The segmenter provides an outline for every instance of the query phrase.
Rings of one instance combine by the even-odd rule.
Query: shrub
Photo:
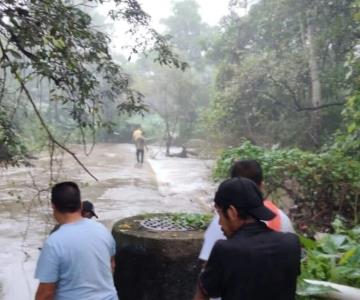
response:
[[[352,225],[358,223],[359,214],[360,178],[360,162],[352,159],[338,151],[329,151],[317,154],[296,149],[280,149],[276,147],[269,149],[253,145],[249,141],[245,141],[237,148],[230,149],[223,152],[215,167],[213,175],[216,180],[227,178],[229,170],[235,160],[244,159],[254,159],[260,162],[263,169],[266,186],[266,193],[271,194],[283,189],[295,203],[296,209],[293,213],[293,217],[299,228],[311,233],[320,229],[330,228],[330,224],[337,214],[346,217]]]
[[[302,262],[301,271],[301,275],[298,281],[297,294],[301,296],[305,296],[305,298],[301,297],[298,299],[309,299],[309,297],[319,295],[328,292],[328,288],[317,286],[304,282],[303,279],[313,279],[332,282],[355,287],[360,288],[360,225],[346,231],[341,220],[337,219],[332,223],[335,230],[335,234],[324,234],[315,241],[301,237],[302,244],[305,249],[305,256]]]

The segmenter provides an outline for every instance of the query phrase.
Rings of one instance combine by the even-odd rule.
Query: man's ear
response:
[[[234,220],[238,219],[238,213],[236,208],[232,205],[230,205],[227,211],[228,215],[228,217],[230,220]]]
[[[265,186],[264,180],[263,182],[262,180],[259,186],[259,188],[262,192],[264,190]]]

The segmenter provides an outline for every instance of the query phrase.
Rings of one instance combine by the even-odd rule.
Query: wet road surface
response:
[[[80,185],[83,200],[89,200],[93,202],[100,221],[110,229],[117,220],[142,213],[159,212],[200,212],[209,211],[209,200],[212,196],[214,185],[209,181],[212,162],[198,159],[166,158],[154,147],[150,147],[149,152],[145,153],[145,164],[136,164],[133,145],[127,144],[98,144],[90,156],[86,156],[78,145],[72,148],[77,154],[80,159],[100,181],[95,181],[70,157],[65,155],[62,161],[58,156],[60,164],[55,164],[53,175],[56,181],[71,180],[76,182]],[[22,300],[33,299],[37,283],[33,278],[34,269],[41,245],[54,224],[49,201],[49,180],[50,176],[48,155],[44,154],[32,162],[34,166],[30,168],[10,168],[6,170],[0,170],[0,242],[2,246],[0,254],[0,300]]]

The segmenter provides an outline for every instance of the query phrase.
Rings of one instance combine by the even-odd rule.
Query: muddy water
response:
[[[65,156],[60,165],[60,169],[55,168],[54,175],[58,181],[65,180],[72,180],[79,183],[82,193],[82,198],[93,201],[100,221],[110,229],[113,223],[122,218],[149,212],[200,212],[209,210],[209,201],[212,195],[214,186],[209,180],[212,162],[196,159],[166,158],[158,150],[153,147],[145,154],[147,159],[143,165],[136,164],[133,146],[126,144],[101,144],[96,146],[94,152],[89,156],[84,155],[79,146],[73,148],[79,157],[100,181],[95,181],[80,168],[72,158]],[[33,299],[37,283],[33,278],[34,269],[41,245],[54,224],[48,199],[49,173],[49,161],[48,156],[44,154],[32,162],[34,166],[30,168],[11,168],[7,170],[0,170],[0,241],[1,245],[0,258],[0,300],[22,300]]]

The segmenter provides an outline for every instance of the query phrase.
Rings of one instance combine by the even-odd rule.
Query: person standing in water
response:
[[[140,126],[137,126],[134,131],[132,137],[134,143],[136,148],[136,154],[137,162],[139,163],[143,163],[144,159],[145,138],[143,135],[143,132]]]

